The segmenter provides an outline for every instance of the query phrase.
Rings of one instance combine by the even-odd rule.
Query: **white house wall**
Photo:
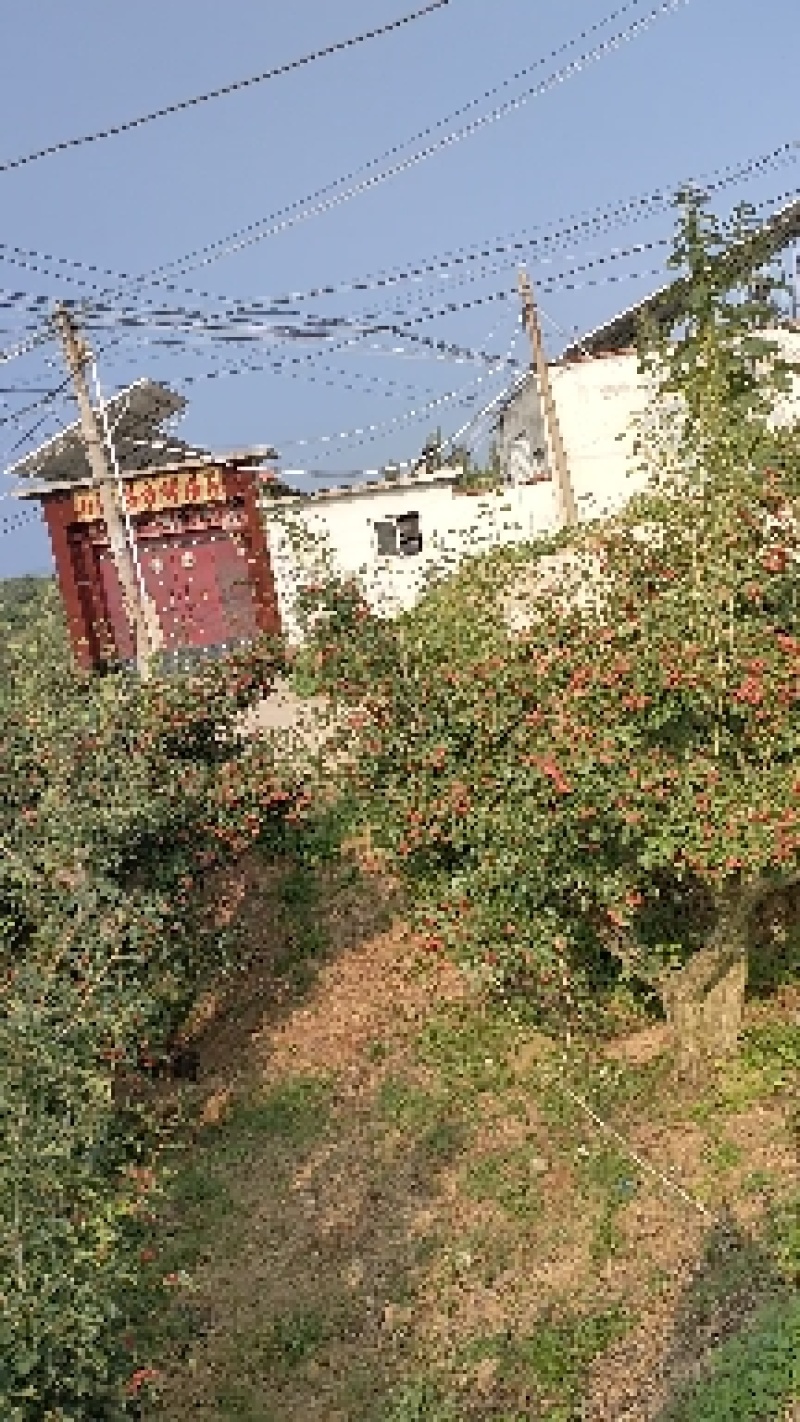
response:
[[[552,487],[547,482],[478,496],[455,493],[453,483],[416,481],[323,498],[269,500],[263,507],[282,623],[290,642],[303,640],[294,602],[300,585],[322,579],[328,570],[358,579],[373,610],[390,617],[414,604],[432,573],[455,568],[464,558],[500,544],[522,541],[556,525]],[[411,512],[419,513],[423,547],[419,555],[379,557],[376,551],[374,522]]]
[[[638,357],[632,351],[551,367],[550,380],[580,515],[586,518],[602,516],[619,508],[646,483],[634,453],[634,423],[654,394],[652,381],[638,373]],[[765,337],[776,342],[787,360],[800,363],[800,332],[783,328],[765,332]],[[800,383],[795,379],[794,392],[776,403],[776,419],[783,421],[798,418]]]
[[[291,642],[303,640],[294,605],[299,585],[322,577],[326,569],[358,579],[373,610],[390,616],[413,605],[432,571],[454,568],[466,557],[501,543],[517,543],[556,529],[557,520],[553,483],[523,484],[478,496],[454,492],[453,482],[441,474],[318,495],[266,500],[264,511],[283,627]],[[651,387],[639,373],[636,354],[622,353],[551,368],[552,388],[580,517],[601,517],[617,511],[645,483],[633,453],[633,423],[650,399]],[[424,551],[417,556],[379,557],[376,551],[375,521],[411,512],[419,513]],[[800,360],[800,333],[781,332],[779,337],[788,357]],[[286,533],[286,518],[303,532],[308,545],[301,554]],[[780,413],[797,415],[796,397]]]
[[[579,513],[582,518],[598,517],[614,512],[645,484],[644,477],[637,472],[633,446],[633,422],[643,411],[650,397],[651,387],[638,373],[637,356],[632,352],[552,367],[550,375],[553,394]]]

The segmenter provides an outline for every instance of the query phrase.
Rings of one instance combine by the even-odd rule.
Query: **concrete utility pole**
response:
[[[537,309],[532,287],[526,271],[522,267],[519,274],[519,288],[523,303],[523,321],[531,343],[532,353],[532,368],[536,376],[544,407],[545,421],[553,455],[557,497],[561,522],[565,526],[574,526],[578,521],[577,509],[565,449],[555,406],[543,345]]]
[[[88,347],[78,334],[71,313],[63,305],[56,308],[55,321],[62,339],[65,359],[72,378],[79,409],[81,427],[91,473],[98,489],[111,552],[119,579],[124,607],[134,638],[137,668],[143,679],[148,679],[151,671],[151,659],[159,644],[153,621],[153,611],[146,606],[146,597],[138,582],[132,554],[114,487],[114,476],[109,467],[85,379],[85,366],[92,357]]]

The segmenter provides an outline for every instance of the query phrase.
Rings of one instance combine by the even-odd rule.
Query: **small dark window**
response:
[[[399,553],[406,556],[419,554],[422,550],[422,539],[419,514],[415,511],[398,517],[397,521],[397,529],[398,549]]]
[[[389,556],[397,554],[397,530],[394,522],[389,520],[381,520],[374,524],[377,541],[377,551],[379,556]]]
[[[422,550],[422,540],[419,513],[413,512],[389,519],[377,520],[374,525],[377,543],[377,552],[379,556],[411,556],[419,554]]]

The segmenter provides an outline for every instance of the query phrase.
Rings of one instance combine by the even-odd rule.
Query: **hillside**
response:
[[[673,1088],[669,1034],[621,992],[608,1007],[605,1040],[578,1039],[567,1049],[479,991],[455,970],[432,960],[403,928],[402,905],[380,874],[337,857],[320,869],[265,870],[254,861],[241,911],[256,961],[200,1039],[203,1079],[179,1093],[189,1133],[163,1226],[159,1268],[173,1283],[176,1343],[163,1359],[163,1403],[147,1417],[402,1422],[485,1418],[656,1422],[779,1418],[795,1386],[800,1319],[791,1287],[798,1270],[800,1011],[796,928],[778,981],[754,977],[742,1056],[703,1092]]]
[[[0,1297],[0,1413],[15,1422],[188,1422],[192,1418],[295,1422],[788,1422],[800,1399],[800,877],[799,430],[773,418],[793,374],[768,340],[766,303],[724,290],[714,254],[729,234],[687,193],[672,261],[689,267],[693,304],[675,332],[643,332],[642,358],[659,390],[637,433],[649,485],[616,515],[470,560],[394,618],[378,616],[357,577],[317,577],[300,589],[308,635],[301,654],[266,636],[224,657],[140,679],[109,663],[98,676],[73,665],[55,588],[16,585],[2,611],[0,855],[0,1192],[5,1269]]]

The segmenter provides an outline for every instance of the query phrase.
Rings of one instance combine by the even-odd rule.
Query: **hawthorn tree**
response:
[[[456,951],[502,987],[514,981],[551,1014],[575,1016],[590,1002],[598,971],[613,965],[654,988],[677,1029],[685,1067],[732,1048],[741,1016],[749,941],[763,907],[797,879],[800,842],[800,770],[798,766],[800,645],[796,567],[800,443],[796,424],[775,424],[792,375],[777,345],[766,338],[769,304],[749,297],[750,275],[739,263],[732,292],[730,254],[745,247],[750,217],[741,210],[729,225],[717,222],[695,195],[684,200],[671,265],[684,273],[685,307],[669,325],[643,332],[641,365],[655,383],[654,401],[638,431],[638,453],[650,476],[649,488],[614,519],[475,562],[434,589],[416,610],[391,624],[372,618],[352,587],[317,631],[318,660],[333,696],[353,704],[349,748],[366,815],[407,885],[431,951]],[[510,603],[523,612],[522,629],[506,616]]]
[[[11,1422],[77,1422],[137,1415],[138,1393],[151,1375],[145,1324],[165,1303],[167,1292],[151,1235],[165,1136],[156,1117],[120,1091],[120,1076],[163,1059],[197,994],[225,968],[231,946],[206,912],[208,875],[278,831],[285,817],[301,813],[303,787],[283,784],[266,741],[245,738],[238,730],[241,711],[270,690],[283,661],[281,648],[266,641],[194,673],[141,683],[121,673],[98,678],[72,667],[56,590],[44,586],[40,596],[0,617],[0,656],[5,674],[0,689],[0,1414]]]

